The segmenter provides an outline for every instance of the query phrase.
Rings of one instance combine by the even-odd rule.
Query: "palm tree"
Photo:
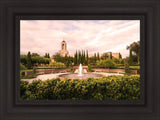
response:
[[[130,50],[130,56],[132,56],[132,52],[135,53],[138,59],[139,60],[137,60],[139,65],[140,61],[140,41],[136,42],[132,42],[134,43],[130,44],[130,46],[127,46],[127,50]]]

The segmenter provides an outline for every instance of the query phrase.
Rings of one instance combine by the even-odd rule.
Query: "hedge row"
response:
[[[140,99],[140,79],[139,75],[135,75],[137,76],[112,76],[104,77],[96,79],[92,78],[89,78],[85,80],[73,79],[75,80],[68,79],[62,80],[58,79],[60,78],[43,81],[40,80],[36,81],[31,82],[33,83],[29,83],[26,81],[21,81],[20,83],[21,95],[21,99],[26,100],[45,100],[49,99],[54,100],[136,100]]]

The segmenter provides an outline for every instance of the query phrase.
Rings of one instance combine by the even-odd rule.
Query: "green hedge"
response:
[[[21,81],[20,83],[21,95],[21,99],[24,100],[44,100],[48,99],[57,100],[136,100],[140,99],[140,79],[139,75],[135,75],[137,76],[114,76],[104,77],[96,79],[92,78],[89,78],[85,80],[80,80],[76,79],[72,80],[68,79],[62,80],[58,79],[60,78],[43,81],[40,80],[29,83],[25,81]]]

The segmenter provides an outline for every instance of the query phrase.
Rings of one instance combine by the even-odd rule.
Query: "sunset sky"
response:
[[[20,50],[21,54],[27,54],[29,50],[32,53],[37,53],[41,55],[43,55],[46,53],[50,53],[50,57],[51,56],[60,50],[63,39],[67,42],[67,49],[69,52],[69,54],[73,54],[78,50],[88,50],[89,54],[109,52],[119,52],[121,53],[123,58],[129,55],[129,51],[127,49],[126,51],[126,46],[131,44],[132,42],[141,40],[140,39],[140,21],[138,20],[21,20],[20,25]]]

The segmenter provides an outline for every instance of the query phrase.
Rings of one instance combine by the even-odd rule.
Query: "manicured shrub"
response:
[[[128,60],[125,60],[125,73],[130,73],[130,68],[129,67]]]
[[[23,70],[21,73],[21,76],[24,76],[25,74],[25,72]]]
[[[25,70],[26,68],[21,62],[20,65],[20,70]]]
[[[85,80],[73,79],[75,80],[68,79],[62,80],[58,79],[60,78],[43,81],[40,80],[36,81],[31,82],[33,83],[28,83],[24,81],[21,81],[20,88],[21,86],[21,99],[32,100],[44,100],[48,99],[55,100],[136,100],[140,99],[140,77],[139,75],[131,76],[118,76],[113,75],[115,76],[102,77],[97,79],[91,78],[89,78]]]
[[[33,74],[36,74],[37,69],[34,67],[33,70]]]

